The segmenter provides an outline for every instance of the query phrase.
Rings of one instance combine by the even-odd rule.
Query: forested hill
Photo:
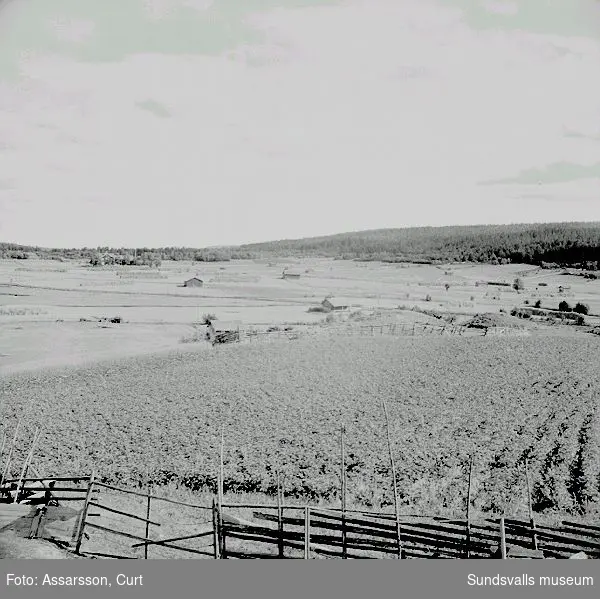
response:
[[[373,230],[294,240],[286,240],[244,245],[238,248],[242,252],[278,255],[320,255],[347,259],[401,261],[464,261],[498,263],[510,262],[536,264],[550,263],[591,268],[600,268],[600,223],[568,223],[464,226],[444,227],[429,227]]]
[[[32,257],[59,259],[84,259],[98,265],[100,257],[110,253],[114,264],[156,265],[162,260],[192,260],[210,262],[241,259],[300,256],[320,256],[344,259],[427,262],[465,261],[495,263],[522,263],[579,267],[595,270],[600,268],[600,223],[570,223],[464,226],[434,228],[430,227],[373,230],[294,240],[285,240],[242,245],[237,247],[205,248],[168,247],[164,248],[107,248],[55,249],[0,243],[0,257],[26,259]]]

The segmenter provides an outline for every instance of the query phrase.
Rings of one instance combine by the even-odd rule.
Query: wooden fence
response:
[[[89,488],[89,476],[61,476],[59,477],[6,479],[3,483],[7,491],[12,483],[18,484],[21,494],[24,490],[29,493],[48,494],[49,503],[34,505],[23,503],[13,503],[9,496],[3,497],[4,501],[0,503],[0,531],[11,530],[20,536],[31,538],[41,538],[51,540],[62,546],[68,547],[76,542],[84,519],[83,512]],[[55,480],[55,485],[50,489],[43,481]],[[91,500],[96,493],[90,493]]]
[[[122,559],[136,558],[131,555],[103,553],[83,546],[85,529],[97,530],[104,535],[115,536],[135,542],[128,547],[134,549],[143,547],[145,560],[150,557],[150,547],[160,547],[198,556],[216,557],[217,553],[217,540],[214,514],[217,508],[180,501],[154,494],[150,485],[146,492],[137,491],[100,482],[92,475],[89,479],[89,485],[75,552],[82,555]],[[152,508],[158,501],[175,506],[184,507],[210,514],[210,530],[195,531],[191,534],[164,537],[158,536],[153,532],[169,522],[160,522],[153,517]],[[143,498],[146,508],[142,514],[138,514],[113,507],[92,498],[94,489],[100,488],[114,493]],[[104,514],[121,516],[120,525],[106,526],[88,520],[90,516]],[[178,544],[182,542],[206,538],[211,538],[210,550]],[[140,527],[139,533],[130,532],[131,526],[127,526],[128,530],[124,530],[123,522],[128,522],[134,527]],[[90,514],[90,508],[100,510],[99,514]],[[201,526],[206,520],[198,520],[197,526]]]
[[[537,523],[532,515],[528,521],[504,517],[475,520],[438,517],[414,516],[370,511],[327,508],[312,505],[283,505],[283,497],[278,493],[278,504],[225,503],[220,492],[209,506],[180,501],[155,494],[149,486],[145,492],[102,483],[93,474],[85,477],[59,477],[51,480],[64,481],[65,485],[52,489],[59,506],[34,506],[19,504],[0,504],[0,530],[13,529],[20,535],[53,540],[83,556],[125,559],[138,559],[142,556],[134,550],[143,548],[143,558],[157,557],[155,551],[158,547],[184,553],[189,557],[221,559],[310,559],[317,558],[374,559],[445,558],[449,559],[514,558],[573,558],[585,553],[587,558],[600,559],[600,526],[564,520],[559,526]],[[201,529],[182,534],[159,534],[170,522],[154,515],[152,508],[159,502],[186,508],[204,515],[189,524]],[[104,545],[108,537],[119,537],[128,549],[115,553],[94,550],[92,535]],[[141,513],[112,505],[104,498],[129,496],[138,498],[137,505]],[[97,523],[103,515],[119,516],[112,526]],[[199,541],[206,544],[201,547],[190,547],[188,542]],[[63,502],[79,502],[77,507],[64,506]],[[83,481],[85,485],[66,486],[67,482],[78,483]],[[43,479],[26,479],[33,483]]]
[[[347,334],[357,334],[367,336],[389,335],[394,336],[451,335],[463,336],[514,335],[523,335],[524,331],[520,329],[508,327],[470,327],[463,325],[457,325],[449,323],[439,324],[417,322],[415,323],[396,323],[362,324],[358,327],[354,326],[349,326],[345,327]]]
[[[281,508],[265,505],[257,507],[253,515],[259,524],[225,517],[219,533],[222,550],[220,558],[253,559],[310,559],[315,557],[368,559],[387,558],[448,558],[452,559],[513,558],[569,558],[585,553],[587,558],[600,559],[600,527],[579,524],[565,521],[558,527],[536,525],[533,521],[527,521],[502,518],[473,521],[432,517],[402,517],[397,528],[394,514],[352,513],[307,506],[286,506]]]

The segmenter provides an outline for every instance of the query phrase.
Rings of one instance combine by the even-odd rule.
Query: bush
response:
[[[534,306],[536,308],[541,308],[541,300],[538,299],[535,303]]]
[[[523,290],[525,287],[523,282],[522,279],[516,277],[513,283],[513,288],[518,291],[521,290]]]
[[[565,301],[564,300],[559,303],[558,310],[564,312],[571,312],[571,308],[569,304]]]
[[[203,314],[201,321],[203,325],[209,325],[213,320],[217,320],[217,319],[216,315],[212,314]]]
[[[589,313],[589,306],[580,302],[579,301],[573,309],[574,312],[584,315],[588,315]]]
[[[311,307],[308,308],[308,312],[311,313],[317,312],[318,313],[326,313],[330,311],[324,306],[320,305],[319,306],[315,306]]]

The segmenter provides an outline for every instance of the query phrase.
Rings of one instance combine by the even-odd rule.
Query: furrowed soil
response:
[[[0,415],[5,430],[14,430],[17,419],[22,418],[24,439],[39,425],[45,428],[36,451],[36,470],[57,473],[98,471],[101,480],[122,485],[176,482],[199,491],[215,489],[222,427],[224,431],[225,488],[231,492],[273,493],[275,489],[275,472],[279,468],[287,496],[335,500],[340,486],[339,430],[345,423],[349,502],[378,507],[392,503],[391,480],[382,400],[387,402],[402,505],[426,513],[464,511],[469,457],[474,455],[473,504],[475,510],[514,513],[527,509],[527,496],[522,460],[528,456],[535,510],[594,513],[598,510],[600,489],[600,434],[598,338],[592,335],[547,335],[537,337],[318,337],[264,344],[223,346],[197,353],[181,352],[99,363],[90,367],[20,373],[2,378]],[[15,459],[21,464],[30,444],[23,443]]]

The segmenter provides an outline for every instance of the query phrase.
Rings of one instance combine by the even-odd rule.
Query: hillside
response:
[[[123,259],[117,263],[154,265],[161,260],[190,260],[209,262],[262,257],[317,256],[359,260],[379,260],[393,262],[477,262],[497,264],[518,263],[542,265],[547,264],[578,267],[596,270],[600,262],[600,223],[562,223],[460,226],[381,229],[337,234],[328,236],[247,244],[235,247],[203,248],[166,247],[162,248],[89,248],[55,249],[0,243],[0,257],[26,259],[32,255],[42,258],[97,260],[98,255],[109,253]]]
[[[545,262],[573,266],[578,265],[595,269],[600,258],[600,223],[553,223],[549,224],[485,225],[478,226],[432,227],[373,230],[302,239],[243,245],[239,249],[245,252],[281,255],[300,254],[312,254],[349,259],[400,261],[459,261],[497,263],[523,263],[540,265]]]

